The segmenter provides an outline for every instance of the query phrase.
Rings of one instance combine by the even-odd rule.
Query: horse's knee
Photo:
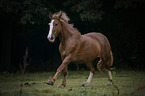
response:
[[[60,73],[62,71],[62,69],[61,71],[58,67],[57,72]]]

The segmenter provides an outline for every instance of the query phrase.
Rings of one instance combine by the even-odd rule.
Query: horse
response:
[[[57,78],[62,70],[63,76],[62,84],[58,85],[58,87],[66,87],[66,80],[68,64],[71,62],[78,64],[86,64],[86,65],[90,71],[89,77],[88,78],[86,82],[81,85],[84,86],[88,86],[90,83],[92,79],[95,69],[93,65],[93,61],[97,58],[99,57],[100,58],[97,64],[97,68],[101,71],[105,70],[108,71],[109,76],[108,81],[108,85],[112,85],[112,80],[111,67],[113,63],[113,57],[109,41],[108,40],[104,35],[100,33],[92,32],[87,34],[81,35],[77,28],[73,27],[73,25],[68,23],[69,19],[70,20],[66,13],[62,11],[59,11],[59,12],[52,14],[50,11],[49,16],[49,17],[51,20],[50,24],[49,22],[50,27],[48,36],[47,37],[49,41],[53,43],[55,40],[57,36],[58,36],[60,40],[59,51],[61,55],[62,63],[58,68],[56,73],[55,73],[54,77],[47,81],[47,84],[53,86]]]

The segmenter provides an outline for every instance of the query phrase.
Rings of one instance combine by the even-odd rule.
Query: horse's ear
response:
[[[62,11],[58,11],[60,12],[57,14],[59,19],[60,19],[62,15]]]
[[[49,18],[52,19],[52,13],[50,12],[49,14]]]

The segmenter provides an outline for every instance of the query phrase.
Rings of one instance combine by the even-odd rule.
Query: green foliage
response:
[[[127,8],[132,7],[130,8],[135,8],[141,5],[145,6],[143,5],[145,5],[145,0],[116,0],[116,3],[114,7],[117,8]]]
[[[82,21],[89,21],[96,22],[96,20],[101,20],[102,19],[103,11],[101,10],[102,4],[98,1],[100,0],[72,0],[74,1],[70,0],[68,0],[63,4],[66,6],[71,5],[72,12],[73,11],[74,11],[78,12]]]
[[[38,23],[38,24],[42,23],[46,23],[48,18],[48,14],[50,10],[51,9],[56,10],[55,7],[59,6],[60,2],[57,0],[53,1],[41,0],[1,0],[0,3],[0,14],[10,15],[11,13],[15,18],[17,17],[19,22],[23,24],[29,23],[33,24]],[[63,5],[64,6],[71,7],[71,10],[76,12],[80,14],[79,15],[82,21],[88,21],[95,22],[99,20],[102,20],[104,12],[104,11],[102,8],[102,2],[99,1],[101,0],[68,0],[66,1],[61,1],[64,2]],[[115,4],[114,5],[115,8],[126,8],[131,7],[136,8],[136,6],[143,5],[145,5],[145,1],[143,0],[116,0]],[[60,6],[61,10],[63,9]],[[54,3],[57,2],[59,3]],[[107,1],[106,3],[108,3]],[[113,8],[113,5],[112,6]]]
[[[47,22],[48,14],[49,10],[48,6],[50,6],[45,3],[49,3],[48,4],[50,3],[45,1],[46,0],[40,1],[42,0],[13,0],[15,1],[11,0],[1,0],[0,3],[0,9],[1,13],[0,14],[5,15],[11,15],[15,16],[13,18],[18,18],[18,22],[24,24],[29,23],[33,24],[38,23],[45,23]],[[11,18],[13,17],[9,17]],[[44,22],[45,20],[46,22]]]

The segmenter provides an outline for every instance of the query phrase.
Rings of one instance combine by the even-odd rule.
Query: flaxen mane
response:
[[[80,33],[78,29],[74,27],[74,24],[70,24],[68,23],[70,20],[70,19],[65,12],[61,11],[62,13],[61,18],[59,18],[66,22],[70,27],[71,28]],[[57,18],[58,16],[58,11],[56,14],[55,12],[52,16],[53,18]]]
[[[62,14],[61,19],[66,22],[69,26],[75,30],[80,33],[78,29],[74,27],[74,24],[71,24],[67,23],[71,20],[70,19],[65,12],[62,11]],[[56,13],[55,14],[56,16]]]
[[[69,20],[70,22],[70,19],[65,12],[62,11],[62,14],[61,19],[68,23]],[[57,13],[55,13],[51,16],[53,17],[57,17],[58,11]]]

